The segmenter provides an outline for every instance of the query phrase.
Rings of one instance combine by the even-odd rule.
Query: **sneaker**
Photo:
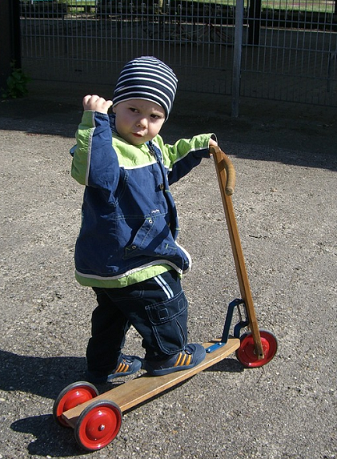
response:
[[[116,368],[112,373],[108,375],[98,376],[88,371],[87,374],[87,379],[92,383],[103,383],[112,382],[113,379],[117,377],[130,375],[135,373],[139,371],[142,367],[142,360],[138,357],[121,354],[118,364]]]
[[[153,376],[160,376],[179,371],[185,370],[194,367],[203,361],[206,355],[206,352],[203,346],[199,344],[188,344],[184,350],[172,356],[165,360],[159,361],[144,361],[143,367],[147,372],[149,374]]]

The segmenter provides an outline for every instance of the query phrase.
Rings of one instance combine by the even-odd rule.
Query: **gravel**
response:
[[[336,256],[337,114],[333,109],[250,100],[242,101],[239,118],[233,119],[228,114],[230,103],[225,97],[178,93],[176,106],[162,134],[168,142],[200,132],[216,131],[221,146],[231,158],[237,173],[237,183],[233,201],[259,326],[276,334],[279,345],[278,353],[267,366],[245,370],[234,355],[176,388],[123,415],[122,429],[116,439],[104,449],[91,453],[92,458],[185,459],[333,459],[337,457],[336,414]],[[52,418],[53,401],[66,385],[84,378],[86,345],[90,331],[90,318],[95,301],[91,291],[76,284],[73,271],[74,246],[80,223],[80,212],[83,189],[71,179],[69,149],[74,143],[74,133],[81,114],[81,97],[91,89],[84,87],[73,88],[63,84],[32,83],[29,96],[23,100],[5,101],[0,104],[1,207],[0,321],[0,459],[71,458],[86,457],[77,446],[72,430],[59,427]],[[188,249],[194,260],[192,273],[185,277],[184,286],[190,304],[189,331],[191,340],[202,342],[221,335],[228,303],[240,295],[213,163],[205,159],[201,165],[172,188],[179,209],[181,229],[180,243]],[[143,354],[140,337],[131,329],[126,351]],[[110,388],[104,385],[97,387],[102,393]],[[109,88],[101,87],[103,96]]]

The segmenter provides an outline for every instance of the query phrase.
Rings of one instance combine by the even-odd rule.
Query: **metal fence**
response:
[[[155,55],[173,67],[178,76],[180,89],[229,95],[237,102],[239,97],[250,97],[333,106],[337,106],[337,77],[336,73],[337,39],[336,3],[324,0],[249,0],[248,4],[243,0],[204,0],[129,0],[125,1],[109,0],[69,0],[69,4],[32,0],[22,4],[21,15],[22,59],[23,69],[33,78],[59,81],[113,84],[123,64],[131,58],[141,55]]]

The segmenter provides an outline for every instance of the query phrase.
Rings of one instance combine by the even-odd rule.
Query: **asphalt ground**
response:
[[[262,368],[244,369],[234,355],[172,390],[124,414],[120,433],[108,447],[90,454],[92,458],[142,459],[240,459],[332,459],[337,457],[336,356],[336,253],[337,109],[244,99],[241,103],[239,118],[230,118],[230,99],[220,96],[178,92],[174,110],[162,133],[168,143],[201,132],[216,132],[221,148],[230,156],[237,173],[237,183],[233,201],[259,326],[275,334],[279,344],[277,356]],[[74,143],[74,133],[81,116],[81,96],[94,92],[109,97],[110,87],[95,88],[34,82],[27,98],[0,102],[1,205],[0,327],[0,459],[29,458],[79,458],[87,456],[77,447],[73,430],[60,427],[52,418],[53,401],[68,383],[84,379],[86,345],[90,332],[90,317],[96,302],[91,291],[76,284],[74,277],[73,253],[80,222],[80,211],[83,189],[71,179],[69,149]],[[178,204],[182,232],[179,242],[190,251],[194,262],[192,271],[183,281],[190,305],[189,322],[190,341],[204,342],[221,335],[228,303],[240,295],[213,162],[206,160],[171,189]],[[143,355],[140,337],[131,329],[125,351]],[[97,386],[102,393],[112,386]]]

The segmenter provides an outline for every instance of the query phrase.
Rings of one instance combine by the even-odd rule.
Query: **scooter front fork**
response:
[[[211,353],[220,347],[225,346],[228,340],[229,336],[230,329],[232,322],[235,309],[237,308],[239,316],[239,321],[234,327],[234,338],[240,338],[241,330],[249,325],[249,321],[247,315],[247,313],[244,301],[241,299],[235,299],[229,304],[221,340],[205,349],[207,353]],[[243,306],[244,314],[240,307],[242,304]]]

